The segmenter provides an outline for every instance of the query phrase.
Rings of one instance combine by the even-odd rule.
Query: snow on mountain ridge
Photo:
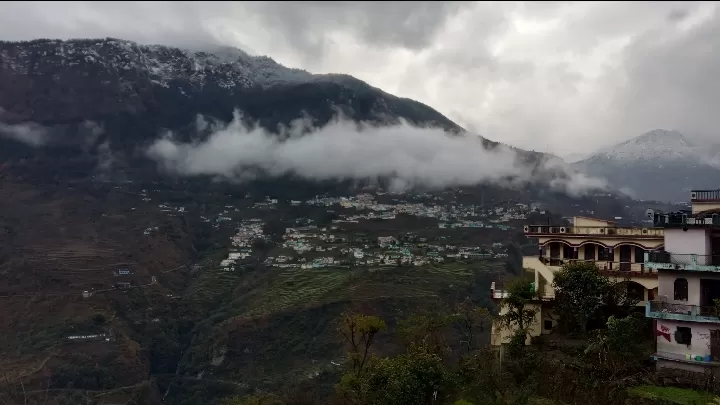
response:
[[[133,73],[147,76],[152,82],[167,87],[174,79],[187,79],[192,86],[203,87],[211,82],[222,87],[243,89],[255,86],[267,87],[278,84],[311,82],[317,80],[332,81],[345,80],[339,77],[327,75],[314,75],[304,70],[285,67],[266,56],[252,56],[239,49],[230,47],[219,47],[206,51],[195,51],[160,45],[141,45],[131,41],[109,38],[106,39],[58,40],[36,40],[26,42],[31,50],[29,52],[8,42],[0,43],[0,59],[1,67],[24,75],[36,69],[38,56],[42,58],[42,63],[54,63],[63,66],[82,65],[84,69],[95,70],[99,67],[120,73],[120,75],[130,77]],[[132,79],[128,78],[124,86],[133,86]]]
[[[697,146],[692,143],[679,132],[674,130],[670,131],[661,129],[656,129],[624,142],[602,149],[588,159],[607,159],[619,161],[640,161],[647,160],[654,161],[673,160],[692,161],[710,164],[717,164],[713,156],[708,155],[706,147]]]

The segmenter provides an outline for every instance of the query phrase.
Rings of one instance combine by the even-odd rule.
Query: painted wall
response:
[[[685,322],[665,320],[658,320],[656,328],[659,331],[669,333],[669,342],[665,336],[657,336],[657,352],[662,353],[669,353],[681,356],[685,356],[685,354],[698,355],[704,356],[710,354],[710,330],[720,329],[720,324],[709,324],[694,322]],[[691,328],[692,337],[690,346],[677,343],[674,335],[678,326]]]
[[[705,229],[688,229],[686,232],[681,229],[666,229],[665,236],[665,250],[670,253],[675,254],[686,254],[707,255],[711,255],[709,231]],[[706,265],[706,257],[698,257],[698,264]]]
[[[588,226],[588,227],[597,226],[604,227],[609,226],[613,226],[616,224],[612,221],[608,221],[599,219],[583,217],[573,217],[573,226],[579,227],[583,227]]]
[[[709,272],[703,273],[685,271],[681,272],[663,271],[658,272],[658,300],[666,296],[669,303],[691,305],[701,305],[701,290],[700,285],[701,279],[712,280],[720,280],[720,274],[710,273]],[[685,278],[688,283],[688,301],[674,300],[674,283],[677,278]]]
[[[692,212],[693,214],[708,210],[720,209],[720,203],[716,202],[693,202],[692,205]]]
[[[583,247],[580,245],[591,242],[607,247],[612,247],[624,244],[639,245],[649,249],[655,249],[663,245],[664,240],[663,235],[659,235],[651,237],[638,237],[626,236],[604,237],[600,235],[594,236],[582,236],[576,237],[565,234],[559,234],[550,236],[537,236],[538,244],[543,245],[550,241],[563,241],[572,246]],[[529,234],[528,237],[536,237]]]

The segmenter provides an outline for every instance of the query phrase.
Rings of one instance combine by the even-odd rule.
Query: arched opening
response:
[[[615,251],[617,251],[616,257],[618,264],[619,271],[637,271],[644,272],[644,260],[646,248],[641,245],[634,243],[621,243],[615,246]]]
[[[567,242],[560,240],[552,240],[547,242],[543,247],[544,252],[543,255],[549,261],[550,265],[562,265],[566,260],[577,259],[577,249]]]
[[[646,288],[642,285],[636,282],[630,281],[626,281],[620,284],[623,284],[628,297],[629,298],[634,300],[638,302],[644,302],[646,299],[645,294]]]
[[[598,256],[605,248],[604,246],[594,242],[589,242],[584,244],[580,247],[581,253],[580,259],[588,261],[594,261],[598,260]]]
[[[674,300],[679,301],[688,301],[688,281],[684,278],[677,278],[674,282]]]

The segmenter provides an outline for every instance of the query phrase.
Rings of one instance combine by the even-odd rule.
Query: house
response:
[[[658,371],[673,369],[701,373],[711,373],[717,376],[720,369],[720,320],[718,309],[720,294],[720,190],[691,190],[691,210],[664,214],[651,212],[654,225],[665,228],[663,250],[646,253],[646,266],[658,272],[659,290],[655,299],[646,301],[646,317],[653,319],[656,338],[656,351],[654,357]]]
[[[383,248],[388,247],[388,246],[397,244],[397,240],[394,237],[391,236],[387,237],[377,237],[378,245]]]
[[[557,322],[551,308],[554,297],[553,283],[554,275],[564,264],[579,261],[594,262],[602,273],[625,286],[630,294],[634,294],[642,301],[655,299],[658,293],[658,272],[645,265],[645,253],[664,246],[664,228],[619,227],[612,221],[578,216],[572,218],[572,225],[525,225],[523,230],[526,237],[538,239],[538,256],[523,257],[523,267],[532,270],[535,279],[534,284],[540,298],[533,304],[539,308],[534,325],[530,329],[528,340],[532,337],[551,333]],[[492,326],[491,344],[496,346],[508,343],[513,331]],[[500,302],[507,296],[498,282],[491,286],[491,298]],[[500,309],[501,315],[503,310],[502,303]]]

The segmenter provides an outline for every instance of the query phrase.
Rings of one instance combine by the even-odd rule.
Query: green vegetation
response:
[[[566,331],[586,334],[588,330],[588,323],[605,315],[604,309],[631,308],[638,302],[627,294],[625,289],[615,284],[602,274],[593,262],[575,262],[567,264],[555,274],[553,284],[555,291],[555,310],[560,318],[560,323]]]
[[[664,387],[646,385],[653,379],[643,360],[647,358],[647,342],[643,336],[644,318],[630,314],[631,299],[614,308],[615,313],[607,317],[602,328],[591,331],[587,327],[591,318],[603,317],[603,312],[590,305],[574,321],[586,338],[566,347],[558,344],[545,346],[542,341],[533,346],[524,346],[528,325],[537,312],[528,305],[537,295],[530,280],[521,278],[508,284],[509,295],[504,301],[509,308],[499,316],[492,317],[488,311],[467,300],[426,313],[407,313],[395,322],[396,327],[390,329],[383,317],[360,312],[345,312],[337,317],[338,334],[346,349],[343,372],[336,381],[333,395],[326,395],[324,400],[301,402],[289,395],[260,393],[245,397],[236,396],[228,400],[229,405],[251,404],[292,405],[299,403],[310,405],[322,403],[360,405],[462,405],[475,404],[498,405],[627,405],[642,397],[643,404],[706,404],[715,397],[692,391],[678,391]],[[561,298],[570,300],[580,291],[598,299],[602,306],[611,298],[617,305],[618,290],[607,280],[602,280],[592,273],[583,284],[576,272],[591,270],[570,266],[565,267],[558,286],[564,289]],[[520,331],[503,356],[496,350],[474,344],[476,339],[492,319],[499,325]],[[383,350],[381,344],[390,332],[400,337],[401,346],[393,354]]]
[[[689,389],[674,387],[663,387],[657,386],[644,385],[628,388],[628,391],[632,397],[652,400],[661,405],[714,405],[714,402],[718,397],[712,394],[705,392]]]

